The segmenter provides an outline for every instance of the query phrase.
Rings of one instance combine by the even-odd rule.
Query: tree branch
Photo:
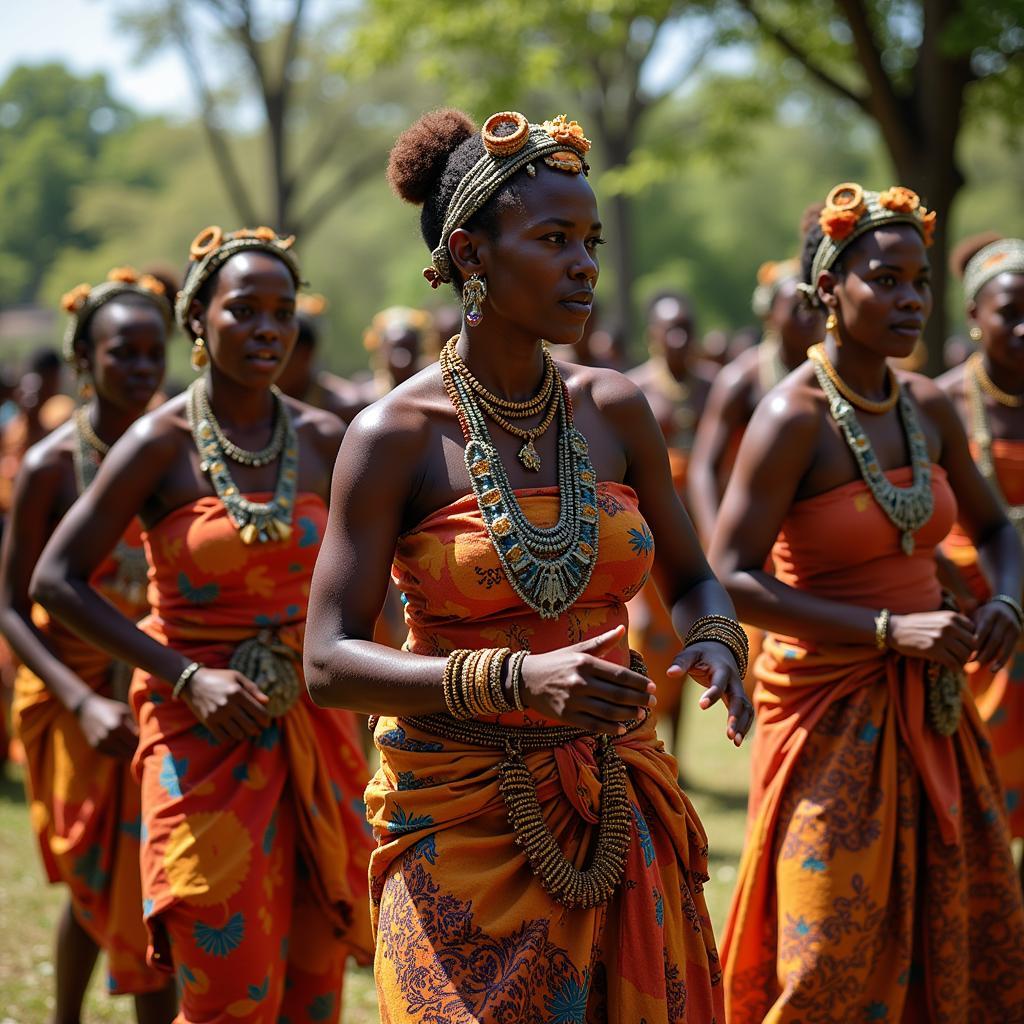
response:
[[[295,234],[306,237],[322,224],[329,213],[346,195],[365,181],[370,175],[380,172],[383,161],[383,153],[373,150],[364,153],[362,157],[344,169],[334,183],[322,192],[320,196],[309,205],[305,212],[293,218],[293,226],[289,229]]]

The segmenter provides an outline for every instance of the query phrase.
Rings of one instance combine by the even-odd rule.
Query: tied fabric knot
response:
[[[590,824],[597,824],[602,786],[599,775],[599,768],[595,754],[595,743],[592,738],[582,737],[567,744],[554,748],[554,753],[559,782],[562,790],[572,806],[583,820]]]

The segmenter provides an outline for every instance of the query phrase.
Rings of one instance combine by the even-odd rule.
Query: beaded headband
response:
[[[1024,274],[1024,240],[1011,238],[996,241],[984,247],[969,260],[965,268],[963,284],[966,297],[969,301],[973,301],[984,286],[996,277],[1005,273],[1014,274]]]
[[[817,300],[817,282],[821,273],[831,269],[845,250],[859,237],[885,223],[906,223],[916,228],[921,235],[926,246],[932,245],[936,217],[936,213],[925,208],[915,192],[902,186],[893,186],[881,192],[864,190],[858,183],[846,182],[836,186],[830,191],[818,221],[824,234],[813,259],[809,282],[801,283],[800,288],[813,302]]]
[[[481,135],[485,151],[458,185],[449,204],[438,245],[431,254],[431,265],[422,272],[434,289],[453,280],[453,269],[448,244],[452,232],[465,225],[508,180],[524,167],[531,178],[536,172],[532,162],[538,158],[554,169],[573,174],[588,174],[589,166],[583,158],[592,145],[576,120],[568,120],[564,114],[542,124],[530,124],[520,112],[506,111],[491,115],[482,126]]]
[[[63,339],[63,355],[66,361],[73,363],[75,359],[74,346],[81,338],[90,319],[96,311],[109,302],[123,295],[138,295],[152,303],[158,309],[169,328],[173,321],[171,306],[162,282],[150,274],[140,274],[130,267],[118,267],[109,271],[105,281],[95,287],[83,282],[62,296],[61,307],[70,315]]]
[[[795,258],[779,261],[769,261],[762,264],[757,272],[757,284],[752,297],[752,310],[760,319],[764,319],[769,315],[772,306],[783,285],[787,282],[800,280],[800,264]]]
[[[190,244],[190,261],[182,288],[177,297],[175,308],[178,324],[191,336],[192,332],[188,324],[188,314],[192,301],[205,282],[230,258],[240,252],[252,250],[266,252],[282,260],[288,268],[297,287],[302,283],[298,261],[291,248],[295,240],[294,236],[279,237],[274,229],[264,226],[253,229],[242,229],[226,234],[216,224],[203,229]]]

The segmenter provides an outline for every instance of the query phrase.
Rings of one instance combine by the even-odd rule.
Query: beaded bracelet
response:
[[[451,652],[446,662],[442,683],[442,689],[446,706],[452,717],[462,720],[498,715],[514,709],[514,705],[509,703],[502,686],[502,668],[512,652],[507,648],[478,649],[458,649]]]
[[[885,651],[888,646],[888,633],[891,614],[889,609],[885,608],[874,618],[875,632],[875,642],[876,648],[880,651]]]
[[[173,686],[172,695],[173,699],[180,699],[180,696],[185,687],[196,673],[202,666],[197,662],[193,661],[186,666],[177,679]]]
[[[529,653],[523,649],[510,655],[508,666],[508,676],[514,709],[518,711],[525,711],[523,696],[522,665]]]
[[[709,614],[698,619],[694,622],[686,636],[684,646],[707,641],[713,641],[723,644],[733,654],[741,678],[746,674],[749,657],[749,643],[746,635],[739,623],[734,619],[719,614]]]
[[[997,594],[992,597],[991,601],[996,602],[1000,602],[1011,608],[1017,617],[1018,627],[1024,626],[1024,610],[1019,601],[1007,594]]]

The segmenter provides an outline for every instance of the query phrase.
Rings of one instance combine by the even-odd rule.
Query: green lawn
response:
[[[51,943],[52,930],[63,901],[60,887],[46,886],[29,824],[19,771],[9,767],[0,780],[0,1011],[0,1024],[45,1024],[51,999],[53,965]],[[684,766],[688,781],[688,791],[710,835],[712,880],[705,890],[717,930],[721,928],[730,897],[743,836],[748,750],[734,750],[724,737],[724,711],[719,707],[703,714],[695,706],[697,690],[694,686],[684,737]],[[372,975],[368,969],[349,971],[343,1018],[344,1024],[369,1024],[377,1020]],[[128,1024],[134,1020],[130,999],[109,999],[104,990],[102,965],[98,966],[82,1024]]]

